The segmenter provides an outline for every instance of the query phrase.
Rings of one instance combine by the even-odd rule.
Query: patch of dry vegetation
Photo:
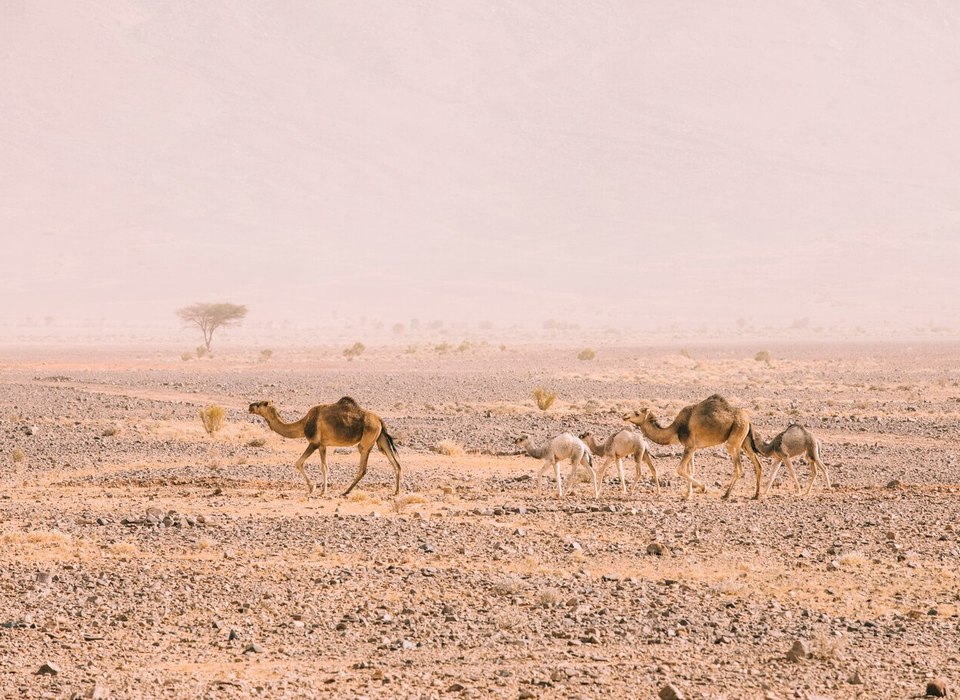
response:
[[[203,426],[208,435],[212,436],[223,427],[225,420],[225,410],[220,406],[215,404],[206,406],[199,411],[200,418]]]
[[[586,348],[578,353],[577,358],[582,361],[589,361],[595,359],[597,353],[591,348]]]
[[[464,447],[455,441],[447,440],[443,440],[437,444],[434,451],[446,456],[462,456],[464,453]]]
[[[542,387],[536,387],[533,392],[533,396],[539,409],[542,411],[548,410],[554,403],[557,397],[556,393],[545,389]]]

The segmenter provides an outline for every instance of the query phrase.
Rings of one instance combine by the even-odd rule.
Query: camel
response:
[[[542,476],[547,469],[552,467],[556,478],[559,496],[563,497],[563,486],[560,467],[560,462],[566,459],[570,459],[572,467],[567,477],[568,482],[570,482],[569,493],[573,493],[576,486],[576,474],[578,466],[582,465],[587,468],[592,477],[595,497],[599,497],[599,489],[597,475],[593,467],[592,455],[588,447],[580,439],[569,433],[565,432],[552,438],[539,447],[533,444],[529,437],[523,436],[515,440],[515,445],[523,449],[529,456],[545,460],[537,476],[538,488],[542,488]]]
[[[678,475],[687,480],[685,499],[691,499],[694,485],[702,494],[706,489],[705,485],[694,478],[694,454],[698,449],[724,444],[732,458],[734,469],[732,479],[724,494],[723,499],[729,498],[735,484],[743,472],[740,450],[746,451],[754,466],[757,484],[754,499],[759,499],[762,476],[762,465],[757,455],[758,450],[747,414],[744,410],[733,408],[721,395],[715,394],[697,404],[687,406],[679,412],[670,426],[662,428],[649,408],[623,415],[623,420],[638,426],[646,438],[658,444],[667,445],[679,442],[684,448],[683,455],[677,470]]]
[[[632,497],[641,477],[641,462],[646,462],[651,472],[657,496],[660,496],[660,486],[655,465],[649,451],[648,445],[642,434],[633,430],[624,429],[612,435],[601,445],[597,443],[595,438],[589,431],[579,436],[596,456],[602,456],[606,458],[600,469],[598,476],[599,483],[602,485],[605,474],[611,462],[615,461],[621,485],[622,493],[627,495],[623,463],[624,458],[632,456],[635,462],[635,479],[629,492]]]
[[[811,474],[810,481],[804,495],[808,495],[819,471],[822,471],[827,483],[827,488],[830,488],[830,479],[827,467],[820,459],[819,441],[802,425],[794,423],[766,443],[757,435],[757,450],[765,456],[772,456],[777,462],[764,494],[768,494],[780,470],[781,466],[786,465],[787,470],[794,484],[799,495],[801,488],[791,461],[792,457],[804,456],[808,462]]]
[[[249,412],[263,417],[271,430],[287,438],[307,438],[308,446],[294,465],[306,482],[308,499],[314,488],[303,464],[313,452],[319,450],[321,462],[322,476],[321,496],[327,493],[328,481],[326,447],[352,446],[357,444],[360,454],[359,471],[351,484],[342,495],[347,496],[366,473],[369,455],[375,444],[392,464],[395,474],[395,496],[400,492],[401,467],[398,461],[394,439],[386,432],[386,427],[378,415],[362,408],[351,398],[344,396],[335,404],[317,405],[308,410],[304,417],[293,423],[284,423],[272,401],[255,402],[249,405]]]

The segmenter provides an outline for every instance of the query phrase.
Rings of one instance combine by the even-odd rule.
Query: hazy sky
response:
[[[176,324],[173,309],[195,301],[230,301],[250,306],[250,320],[287,319],[310,325],[355,315],[401,322],[414,317],[541,323],[544,318],[634,326],[732,324],[740,316],[760,325],[809,316],[812,322],[911,325],[932,320],[960,328],[960,6],[952,1],[573,2],[229,0],[199,2],[1,0],[0,5],[0,230],[4,256],[0,323],[51,316],[59,323],[113,317]]]

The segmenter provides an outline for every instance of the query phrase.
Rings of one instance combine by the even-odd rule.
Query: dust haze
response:
[[[248,322],[293,328],[442,321],[476,326],[541,328],[547,319],[586,327],[739,329],[773,327],[954,332],[960,325],[955,276],[960,250],[960,6],[947,3],[778,2],[734,3],[215,2],[183,5],[126,0],[49,4],[9,0],[0,6],[0,229],[5,257],[0,333],[9,337],[33,326],[64,333],[100,324],[178,330],[174,309],[196,301],[230,301],[250,306]]]

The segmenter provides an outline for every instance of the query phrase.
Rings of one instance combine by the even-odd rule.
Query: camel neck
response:
[[[266,413],[264,417],[267,422],[270,429],[284,437],[291,438],[296,438],[305,437],[304,425],[306,421],[305,417],[294,423],[286,423],[281,420],[277,411],[275,409]]]
[[[529,440],[523,444],[523,446],[528,455],[534,458],[543,458],[546,454],[546,447],[537,447],[533,445]]]
[[[678,441],[676,426],[672,425],[667,428],[661,427],[653,417],[649,417],[642,425],[642,431],[647,438],[658,444],[667,445],[674,443]]]

